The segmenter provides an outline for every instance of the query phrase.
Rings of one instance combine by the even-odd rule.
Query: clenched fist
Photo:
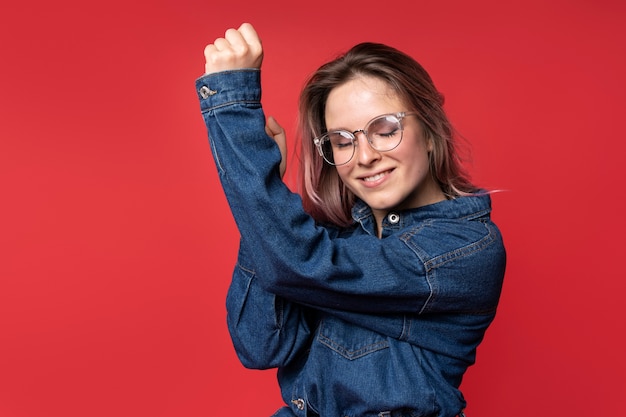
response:
[[[247,23],[243,23],[238,29],[231,28],[226,31],[224,38],[217,38],[213,43],[206,46],[204,52],[206,62],[205,67],[205,73],[210,74],[216,72],[228,70],[248,68],[260,68],[263,58],[263,50],[260,38],[251,24]]]

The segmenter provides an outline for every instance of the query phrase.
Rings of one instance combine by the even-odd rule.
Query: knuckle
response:
[[[245,44],[239,44],[233,48],[235,49],[235,50],[237,54],[241,56],[245,56],[249,54],[250,50],[250,48]]]

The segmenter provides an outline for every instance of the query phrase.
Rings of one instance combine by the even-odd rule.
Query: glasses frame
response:
[[[370,148],[378,152],[388,152],[398,147],[402,141],[403,137],[404,126],[402,122],[405,117],[412,115],[418,115],[414,112],[398,112],[379,115],[368,121],[364,128],[352,131],[341,129],[329,131],[313,139],[314,144],[317,149],[319,154],[327,164],[334,166],[341,166],[349,163],[353,159],[356,152],[356,144],[358,143],[356,135],[359,133],[363,133],[366,138]],[[368,128],[375,122],[383,118],[390,117],[390,116],[395,117],[398,121],[400,128],[400,138],[397,144],[390,149],[380,150],[375,148],[368,134]],[[351,141],[352,147],[352,153],[349,159],[345,162],[338,164],[334,163],[325,157],[323,147],[324,143],[329,140],[328,135],[332,133],[347,134]]]

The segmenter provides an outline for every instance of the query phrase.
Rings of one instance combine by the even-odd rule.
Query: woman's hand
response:
[[[261,41],[252,25],[248,23],[244,23],[237,29],[231,28],[226,31],[224,38],[217,38],[213,43],[206,46],[204,52],[206,62],[205,67],[205,73],[210,74],[216,72],[228,70],[248,68],[260,68],[263,58],[263,52]]]
[[[268,116],[265,129],[268,136],[272,137],[278,145],[282,157],[280,165],[280,171],[281,179],[284,175],[286,170],[287,154],[286,135],[284,130],[272,116]]]

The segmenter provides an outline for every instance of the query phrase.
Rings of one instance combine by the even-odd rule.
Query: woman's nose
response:
[[[355,133],[356,139],[356,155],[358,163],[364,165],[368,165],[379,159],[380,159],[380,154],[376,149],[372,148],[364,132],[360,131],[361,132]]]

